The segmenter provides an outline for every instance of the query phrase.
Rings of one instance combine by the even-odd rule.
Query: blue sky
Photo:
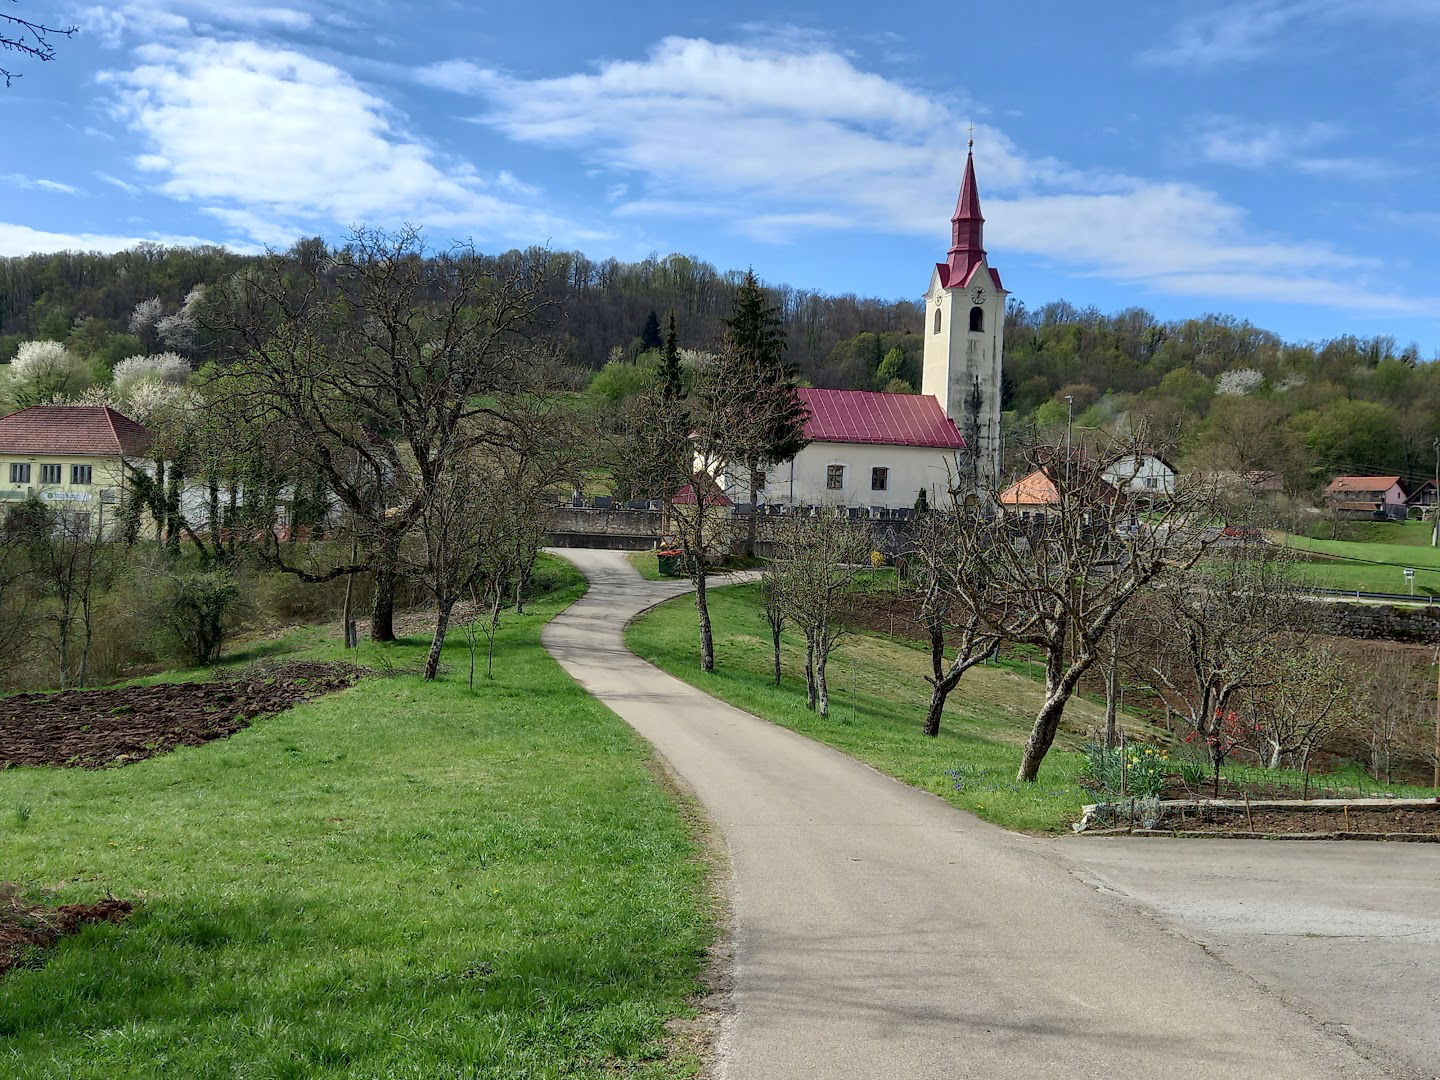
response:
[[[66,248],[116,249],[140,240],[216,242],[251,251],[313,233],[339,238],[349,225],[423,224],[433,242],[465,237],[488,249],[537,243],[627,259],[676,250],[802,288],[918,298],[944,248],[972,121],[990,254],[1012,292],[1032,307],[1058,297],[1111,310],[1140,304],[1166,317],[1225,311],[1298,339],[1383,333],[1440,353],[1440,66],[1440,0],[1279,0],[1098,4],[1056,0],[921,8],[846,0],[817,3],[429,3],[287,0],[126,0],[101,7],[64,7],[61,0],[20,0],[11,12],[81,24],[82,33],[0,95],[7,159],[0,167],[0,255]]]

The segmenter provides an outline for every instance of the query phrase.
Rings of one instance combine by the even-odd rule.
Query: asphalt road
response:
[[[1344,842],[1193,841],[1156,839],[1075,837],[1058,846],[1098,886],[1154,909],[1167,923],[1224,962],[1249,975],[1373,1057],[1392,1056],[1426,1077],[1440,1076],[1440,845]]]
[[[635,658],[623,646],[623,626],[643,609],[684,590],[682,585],[642,581],[619,552],[564,551],[592,580],[588,595],[546,627],[545,645],[579,682],[646,736],[698,796],[730,854],[735,982],[713,1069],[723,1080],[890,1080],[1088,1078],[1276,1080],[1414,1075],[1391,1070],[1172,929],[1143,907],[1079,874],[1059,843],[1007,833],[808,739],[727,706]]]

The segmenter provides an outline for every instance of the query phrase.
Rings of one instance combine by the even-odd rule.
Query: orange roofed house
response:
[[[1059,495],[1052,471],[1066,467],[1062,461],[1031,472],[1001,492],[999,502],[1003,511],[1017,516],[1022,522],[1039,521],[1058,513]],[[1124,500],[1122,492],[1107,480],[1096,475],[1091,474],[1086,482],[1098,485],[1102,499],[1106,501]]]
[[[1399,476],[1340,476],[1331,481],[1325,491],[1326,507],[1337,515],[1347,517],[1384,518],[1403,520],[1408,514],[1407,496]]]
[[[0,507],[34,495],[63,515],[76,528],[113,536],[121,500],[127,481],[125,462],[139,464],[154,437],[148,429],[107,406],[37,405],[0,418]]]

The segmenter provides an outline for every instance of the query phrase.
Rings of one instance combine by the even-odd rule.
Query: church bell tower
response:
[[[988,265],[983,240],[983,219],[974,170],[972,141],[952,226],[952,243],[945,262],[936,264],[925,298],[925,313],[922,393],[935,397],[966,440],[974,474],[964,479],[983,488],[999,484],[1001,461],[1001,374],[1006,294],[998,272]]]

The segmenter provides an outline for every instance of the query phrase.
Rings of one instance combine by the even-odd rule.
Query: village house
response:
[[[1340,476],[1331,481],[1324,492],[1326,508],[1337,515],[1347,517],[1385,518],[1402,521],[1408,514],[1406,493],[1399,476],[1387,476]]]
[[[1058,513],[1059,493],[1054,477],[1054,471],[1066,467],[1062,461],[1031,472],[1002,491],[998,500],[1003,513],[1014,515],[1023,523],[1042,521]],[[1108,480],[1108,473],[1088,481],[1099,486],[1101,496],[1105,501],[1124,500],[1125,494]]]
[[[1174,494],[1177,481],[1177,470],[1160,456],[1150,453],[1124,455],[1108,465],[1102,475],[1108,483],[1129,496],[1164,498]]]
[[[10,504],[34,495],[57,511],[73,529],[109,538],[115,534],[120,503],[128,481],[126,464],[139,465],[154,436],[145,427],[107,406],[37,405],[0,418],[0,501]]]

